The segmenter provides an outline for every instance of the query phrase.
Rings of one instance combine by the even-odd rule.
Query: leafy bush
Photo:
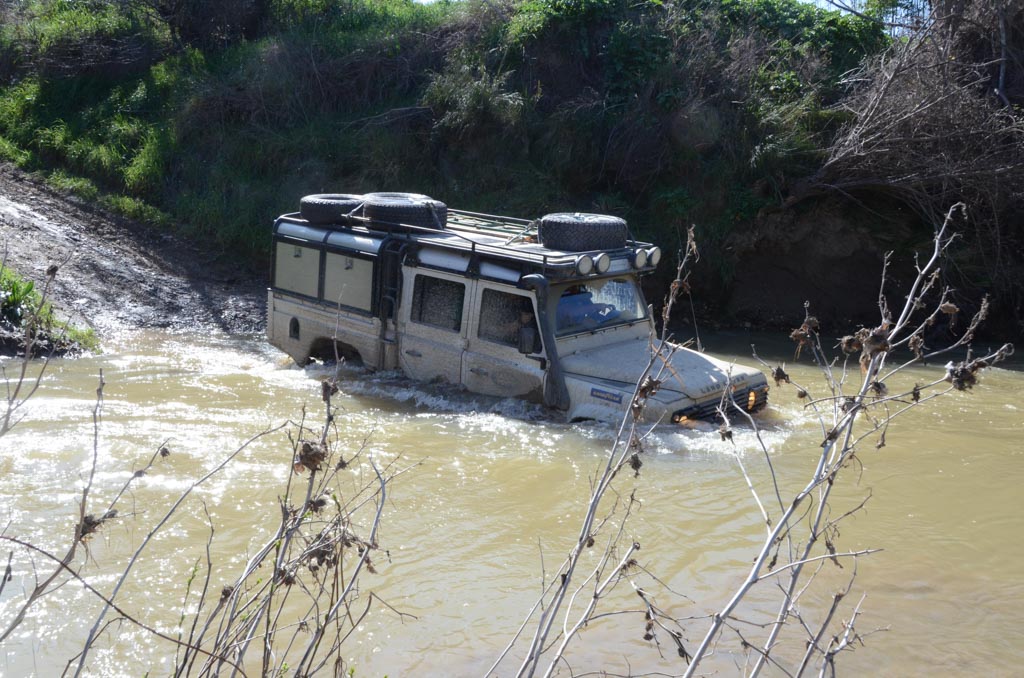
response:
[[[708,223],[710,253],[770,200],[782,198],[788,178],[808,172],[842,121],[827,112],[838,93],[837,74],[885,39],[870,23],[791,0],[690,0],[671,4],[649,0],[474,0],[423,5],[403,0],[268,0],[263,4],[244,0],[196,9],[189,17],[168,12],[194,6],[194,0],[99,3],[93,0],[35,0],[19,5],[15,25],[0,28],[0,43],[38,57],[71,34],[80,43],[149,44],[154,58],[130,69],[64,71],[20,70],[15,82],[0,86],[0,154],[35,168],[63,169],[52,181],[124,212],[153,221],[176,221],[229,249],[262,255],[267,247],[266,224],[275,214],[292,210],[303,193],[394,189],[429,192],[483,210],[622,209],[654,239],[674,240],[678,226]],[[257,8],[258,27],[218,24],[225,8]],[[686,200],[663,200],[674,190]]]
[[[100,345],[94,331],[72,327],[56,318],[51,304],[43,302],[40,292],[32,281],[25,280],[9,268],[0,265],[0,321],[7,325],[4,329],[7,333],[21,331],[31,322],[33,331],[40,333],[40,338],[44,338],[55,346],[58,342],[67,348],[68,342],[73,342],[82,350],[96,351]]]
[[[35,290],[33,281],[24,281],[12,275],[4,275],[0,281],[0,317],[16,327],[20,327],[24,319],[31,314]]]
[[[565,33],[588,28],[590,24],[597,20],[608,17],[627,5],[621,0],[526,0],[517,4],[506,34],[509,45],[520,46],[539,39],[548,31]],[[647,4],[651,0],[640,0],[638,7]]]
[[[522,94],[506,91],[510,73],[492,76],[485,71],[463,66],[453,72],[447,72],[434,77],[423,95],[423,102],[434,109],[436,114],[441,113],[437,123],[438,128],[451,132],[457,136],[465,136],[488,126],[509,129],[518,126],[523,120],[525,104]]]

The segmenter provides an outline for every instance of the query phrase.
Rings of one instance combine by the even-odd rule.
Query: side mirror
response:
[[[518,332],[518,351],[522,354],[529,354],[538,352],[538,336],[536,328],[531,326],[521,326]]]

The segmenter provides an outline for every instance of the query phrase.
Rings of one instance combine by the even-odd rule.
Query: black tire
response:
[[[555,213],[546,215],[540,219],[538,233],[541,244],[550,249],[574,252],[617,249],[626,247],[628,236],[627,224],[623,219],[609,215],[578,213]]]
[[[348,194],[317,194],[303,197],[300,201],[300,215],[311,224],[324,225],[347,223],[349,215],[358,215],[363,202],[363,196]]]
[[[364,196],[363,216],[371,220],[376,228],[385,228],[401,225],[409,225],[438,230],[443,230],[447,222],[447,207],[444,203],[419,194],[399,193],[372,193]]]

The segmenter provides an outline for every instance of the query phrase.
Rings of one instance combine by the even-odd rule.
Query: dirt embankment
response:
[[[56,307],[77,324],[93,327],[101,334],[123,328],[164,328],[176,330],[260,333],[265,323],[267,272],[253,269],[249,262],[238,260],[146,225],[135,223],[53,190],[9,165],[0,164],[0,249],[8,265],[38,285],[45,280],[47,268],[56,263],[60,268],[49,296]],[[771,215],[759,221],[759,227],[733,242],[736,272],[732,291],[717,301],[714,320],[759,327],[794,327],[803,320],[803,300],[811,302],[811,312],[840,332],[877,320],[877,300],[884,246],[893,247],[892,238],[907,240],[909,223],[886,222],[890,242],[881,243],[876,234],[830,202],[817,209]],[[899,271],[890,271],[892,289],[899,289]]]
[[[148,226],[139,224],[54,191],[10,165],[0,164],[0,248],[6,264],[41,287],[48,267],[55,264],[60,267],[48,295],[58,311],[80,326],[94,327],[100,335],[123,328],[165,328],[179,330],[249,333],[261,331],[265,322],[266,275],[247,264]]]

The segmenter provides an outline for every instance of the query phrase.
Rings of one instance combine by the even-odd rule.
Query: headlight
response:
[[[648,263],[648,252],[644,249],[637,249],[633,254],[632,260],[631,262],[633,267],[637,269],[643,268]]]
[[[611,263],[611,260],[607,253],[601,253],[594,259],[594,265],[598,273],[602,274],[608,271]]]
[[[659,247],[655,246],[648,249],[647,252],[647,263],[652,266],[656,267],[660,261],[662,253]]]
[[[588,255],[582,255],[576,258],[576,270],[579,275],[588,275],[593,271],[595,261]]]

